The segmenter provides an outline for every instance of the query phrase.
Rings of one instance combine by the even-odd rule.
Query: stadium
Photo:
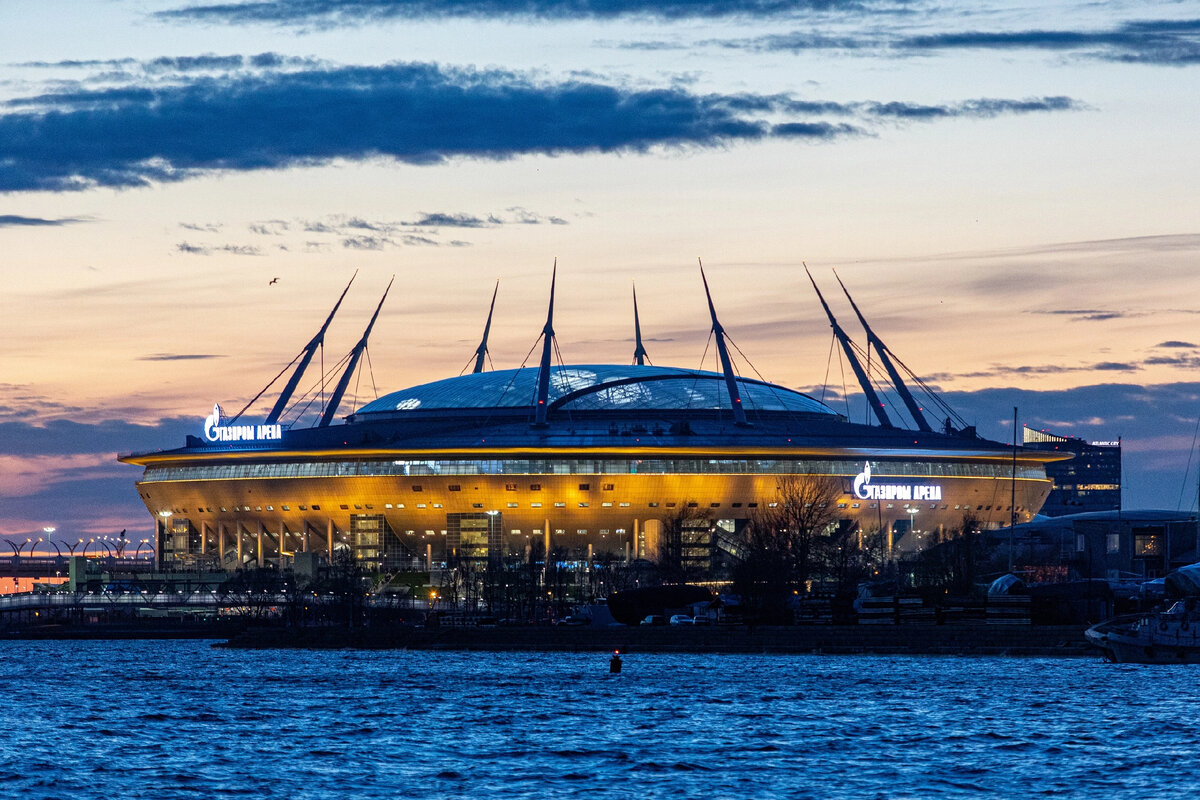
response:
[[[918,547],[920,532],[957,530],[968,512],[986,528],[1032,519],[1051,489],[1044,464],[1066,456],[980,439],[973,429],[945,424],[935,431],[897,373],[896,360],[863,321],[868,337],[916,425],[904,428],[889,416],[857,349],[820,299],[877,419],[877,424],[856,423],[806,393],[735,373],[711,295],[708,303],[720,372],[646,364],[634,296],[635,348],[631,364],[553,364],[553,280],[539,364],[513,369],[483,370],[491,312],[471,372],[385,394],[337,422],[334,418],[380,309],[354,348],[316,423],[306,428],[281,422],[303,373],[346,294],[294,362],[297,368],[262,421],[226,416],[218,405],[180,448],[120,456],[120,461],[145,467],[137,489],[158,530],[156,554],[162,565],[208,563],[226,569],[278,565],[305,551],[331,558],[345,548],[366,564],[383,569],[433,569],[453,558],[492,559],[536,551],[575,561],[657,559],[668,531],[688,530],[687,556],[702,567],[735,548],[736,536],[755,516],[778,503],[782,482],[813,477],[837,483],[837,524],[886,532],[889,549]]]

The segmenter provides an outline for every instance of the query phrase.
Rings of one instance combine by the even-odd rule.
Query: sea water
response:
[[[628,654],[620,675],[609,675],[608,654],[221,650],[199,641],[0,642],[0,798],[295,798],[881,798],[996,797],[1195,798],[1200,790],[1200,667],[1113,665],[1094,659],[935,657]]]

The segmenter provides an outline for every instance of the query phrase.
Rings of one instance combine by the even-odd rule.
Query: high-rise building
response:
[[[1039,513],[1045,516],[1058,516],[1086,512],[1118,510],[1121,505],[1121,443],[1119,439],[1112,441],[1091,441],[1024,427],[1024,446],[1029,449],[1074,453],[1071,459],[1046,463],[1046,474],[1053,482],[1053,488]]]

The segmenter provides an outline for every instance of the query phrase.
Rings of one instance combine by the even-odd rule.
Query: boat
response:
[[[1090,644],[1100,649],[1107,660],[1118,663],[1138,663],[1149,664],[1200,663],[1200,602],[1195,598],[1185,598],[1177,601],[1164,611],[1118,617],[1096,625],[1085,631],[1085,637]]]

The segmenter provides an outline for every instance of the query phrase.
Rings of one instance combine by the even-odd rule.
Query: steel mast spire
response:
[[[394,280],[393,276],[361,338],[352,351],[347,366],[340,379],[321,418],[318,427],[327,427],[335,414],[347,388],[349,381],[366,346],[372,329]]]
[[[874,332],[855,303],[835,270],[834,274],[862,325],[866,333],[869,346],[874,346],[892,382],[918,427],[922,432],[933,432],[920,407],[900,376],[891,359],[889,349]]]
[[[834,335],[838,339],[867,399],[881,426],[887,428],[895,428],[885,411],[881,401],[853,350],[850,339],[837,322],[805,263],[804,267],[830,322]]]
[[[718,319],[703,269],[702,263],[698,258],[712,324],[712,331],[715,337],[719,357],[736,425],[749,426],[745,413],[725,340],[725,332]]]
[[[546,422],[549,386],[549,372],[554,338],[553,321],[554,297],[556,278],[556,258],[552,272],[552,281],[546,322],[543,329],[543,349],[540,362],[537,383],[537,392],[535,400],[535,427],[546,427]]]
[[[476,360],[472,373],[480,373],[483,371],[484,359],[488,351],[487,343],[491,325],[498,288],[499,281],[497,280],[487,318],[481,342],[476,351]]]
[[[636,285],[633,286],[633,303],[635,334],[635,344],[634,359],[636,364],[640,366],[645,365],[647,354],[642,341],[636,294]]]
[[[310,362],[318,346],[323,346],[325,334],[357,274],[357,270],[347,285],[324,323],[318,332],[303,350],[304,354],[299,364],[280,395],[271,411],[266,418],[266,424],[273,424],[278,421]]]

